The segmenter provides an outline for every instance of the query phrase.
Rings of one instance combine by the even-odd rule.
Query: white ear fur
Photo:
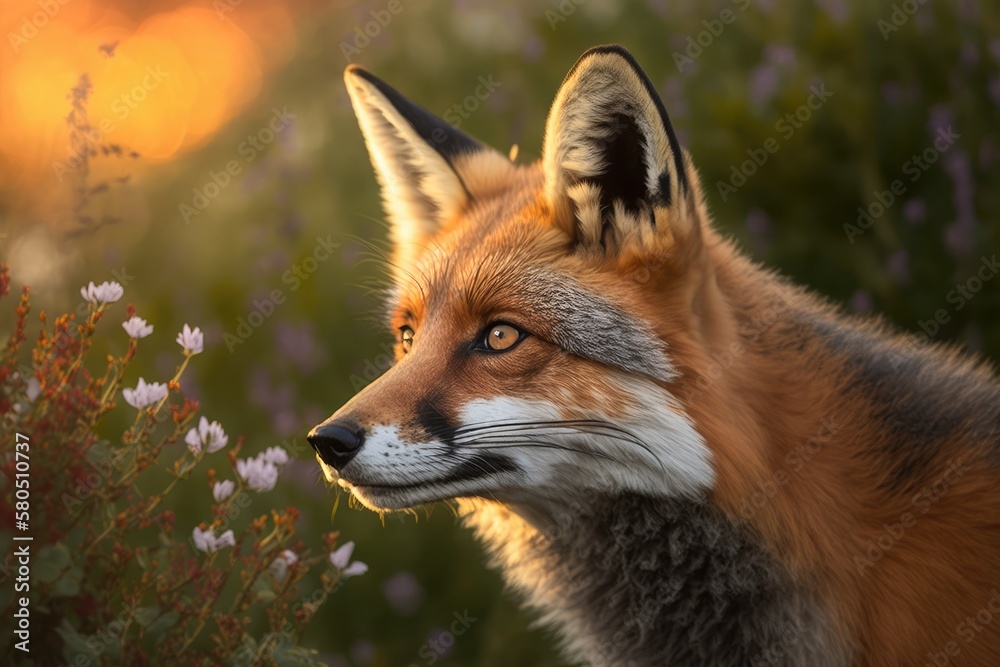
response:
[[[556,214],[575,218],[576,237],[592,242],[604,238],[607,213],[625,209],[644,217],[652,217],[655,208],[682,202],[687,192],[687,180],[683,156],[661,101],[646,76],[629,53],[620,46],[604,46],[588,50],[572,68],[558,92],[547,121],[543,161],[546,197]],[[593,187],[581,188],[584,183]]]
[[[398,249],[422,243],[436,232],[441,224],[457,215],[470,198],[460,178],[443,155],[415,130],[414,126],[367,73],[355,66],[345,71],[345,82],[379,182],[385,211],[391,224],[391,239]],[[442,131],[438,136],[444,143],[450,139]]]

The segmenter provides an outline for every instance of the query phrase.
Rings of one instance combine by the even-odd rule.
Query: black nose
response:
[[[360,449],[364,441],[364,435],[362,430],[354,425],[346,422],[332,422],[322,424],[314,428],[307,436],[307,440],[323,461],[339,471],[355,456]]]

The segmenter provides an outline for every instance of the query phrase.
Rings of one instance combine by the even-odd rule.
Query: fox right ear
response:
[[[459,215],[475,197],[490,186],[480,177],[481,173],[514,168],[509,160],[425,109],[411,102],[387,84],[360,67],[352,65],[345,70],[345,82],[381,188],[384,208],[391,225],[390,232],[395,248],[397,265],[405,266],[424,250],[430,238],[445,224]]]
[[[658,232],[674,233],[687,221],[686,211],[691,187],[684,157],[663,104],[648,78],[628,51],[617,44],[592,48],[584,53],[567,75],[555,99],[547,121],[543,161],[546,197],[553,212],[554,221],[580,245],[610,252],[634,241],[642,245]]]

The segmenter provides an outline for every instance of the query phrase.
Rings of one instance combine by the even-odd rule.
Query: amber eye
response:
[[[504,351],[511,348],[525,335],[515,327],[511,325],[502,323],[492,325],[488,328],[485,340],[485,344],[488,349],[494,351]]]
[[[404,353],[408,353],[412,347],[414,334],[413,329],[408,326],[404,326],[400,328],[400,340],[402,347]]]

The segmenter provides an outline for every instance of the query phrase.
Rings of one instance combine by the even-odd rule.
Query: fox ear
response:
[[[514,169],[509,160],[425,109],[411,102],[390,86],[360,67],[352,65],[345,70],[345,82],[381,188],[384,208],[391,224],[391,238],[396,248],[397,260],[405,262],[424,249],[426,243],[445,223],[459,215],[477,194],[483,194],[494,184],[483,174],[492,171],[495,182],[497,170]]]
[[[682,218],[690,189],[684,158],[665,109],[650,80],[625,48],[612,44],[589,49],[570,70],[557,95],[547,121],[543,161],[546,193],[556,224],[565,229],[578,243],[611,250],[637,234],[640,241],[665,223],[664,212],[672,210]]]

